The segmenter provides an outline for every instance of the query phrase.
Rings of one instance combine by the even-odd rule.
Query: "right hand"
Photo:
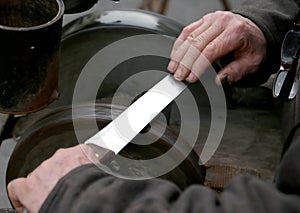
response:
[[[76,146],[64,149],[59,149],[52,157],[45,161],[26,177],[18,178],[11,181],[8,185],[7,190],[13,205],[18,212],[22,213],[25,208],[32,213],[37,213],[51,191],[60,179],[72,170],[79,166],[91,163],[98,163],[98,159],[95,154],[93,150],[87,145],[82,144]]]
[[[240,15],[224,11],[218,11],[216,12],[207,14],[201,19],[184,28],[184,29],[174,44],[171,56],[171,60],[168,66],[168,70],[172,73],[177,80],[182,80],[186,79],[191,82],[196,82],[201,76],[208,66],[229,53],[233,53],[234,57],[234,60],[222,69],[217,75],[217,79],[221,80],[226,77],[229,82],[239,81],[245,74],[256,72],[266,56],[266,40],[261,30],[250,20]]]

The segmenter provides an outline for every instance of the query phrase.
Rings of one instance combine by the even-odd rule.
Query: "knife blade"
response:
[[[105,127],[83,143],[92,147],[101,163],[105,164],[109,162],[151,121],[181,93],[183,92],[188,85],[186,82],[174,80],[173,75],[169,74],[161,80],[145,93]]]

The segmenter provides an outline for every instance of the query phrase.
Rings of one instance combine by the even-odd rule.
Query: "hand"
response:
[[[174,73],[174,77],[178,80],[186,79],[191,82],[196,82],[201,76],[207,67],[214,62],[229,53],[233,53],[234,57],[234,60],[226,66],[218,73],[217,80],[222,80],[226,77],[229,82],[237,81],[247,74],[255,72],[259,67],[265,58],[266,54],[266,40],[261,30],[250,20],[234,13],[222,11],[218,11],[216,12],[207,14],[201,19],[184,28],[184,29],[174,44],[171,56],[171,60],[168,66],[168,70],[172,73]]]
[[[87,164],[98,161],[93,150],[89,146],[85,145],[78,145],[73,147],[65,149],[59,149],[52,157],[45,161],[39,166],[31,173],[25,178],[19,178],[12,181],[8,184],[8,193],[12,203],[16,210],[21,213],[26,208],[29,212],[34,213],[38,212],[48,195],[57,183],[59,179],[75,168],[82,165]]]

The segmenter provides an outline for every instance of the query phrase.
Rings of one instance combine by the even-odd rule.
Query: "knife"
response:
[[[107,164],[112,161],[117,154],[151,121],[166,107],[180,94],[184,91],[188,84],[187,82],[175,80],[172,74],[169,74],[161,80],[134,102],[123,112],[100,131],[83,143],[89,145],[93,149],[101,164]]]

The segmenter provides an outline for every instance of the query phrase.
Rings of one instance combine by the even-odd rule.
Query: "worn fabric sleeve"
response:
[[[281,59],[281,46],[284,36],[288,30],[292,29],[293,23],[297,21],[300,5],[300,0],[253,0],[249,1],[244,1],[241,5],[236,8],[232,9],[232,12],[239,14],[250,19],[261,29],[264,34],[267,41],[267,57],[265,61],[262,65],[260,69],[257,73],[248,75],[249,79],[245,78],[245,82],[243,82],[246,86],[254,81],[261,83],[268,79],[271,74],[278,71]]]
[[[283,151],[282,159],[278,167],[274,184],[266,183],[255,177],[248,175],[240,176],[231,180],[227,187],[222,193],[218,193],[207,187],[200,185],[192,185],[182,191],[174,184],[166,180],[157,179],[138,181],[120,179],[105,173],[92,164],[79,167],[69,173],[61,179],[49,195],[40,210],[41,213],[53,212],[57,213],[106,212],[122,212],[129,213],[144,212],[163,213],[167,212],[180,213],[198,212],[215,213],[219,213],[223,212],[232,213],[236,212],[241,213],[270,213],[281,213],[300,212],[300,163],[299,159],[300,147],[300,124],[294,128],[285,144]]]
[[[163,213],[168,212],[180,213],[197,212],[215,213],[222,212],[234,213],[235,212],[241,213],[246,212],[265,213],[300,212],[300,162],[297,155],[300,151],[300,141],[295,141],[289,148],[280,165],[278,180],[276,184],[272,184],[266,183],[252,176],[248,175],[238,177],[232,180],[224,191],[219,194],[207,187],[200,185],[193,185],[182,191],[175,185],[168,181],[160,179],[145,180],[141,181],[125,180],[108,175],[103,172],[94,165],[86,165],[78,168],[72,171],[60,180],[48,197],[40,210],[41,213],[52,212],[60,213],[103,212],[124,212],[128,213],[143,212]]]

